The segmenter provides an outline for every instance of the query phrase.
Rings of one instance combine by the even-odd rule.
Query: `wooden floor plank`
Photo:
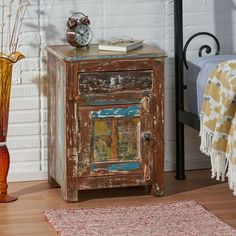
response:
[[[9,185],[9,192],[19,197],[18,201],[8,204],[0,204],[0,236],[23,235],[41,235],[51,236],[57,235],[51,227],[46,221],[43,216],[43,211],[50,208],[74,208],[81,207],[85,208],[89,207],[108,207],[115,206],[165,202],[181,200],[196,200],[205,207],[229,224],[236,228],[236,198],[229,189],[227,183],[223,183],[210,179],[210,170],[200,170],[196,171],[187,171],[187,180],[181,181],[174,180],[175,173],[165,173],[165,195],[162,197],[155,197],[145,194],[145,189],[140,187],[136,188],[128,188],[88,191],[83,191],[79,192],[79,203],[68,203],[63,200],[60,195],[60,189],[50,189],[46,181],[11,183]]]

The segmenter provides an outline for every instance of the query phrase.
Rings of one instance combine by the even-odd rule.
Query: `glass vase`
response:
[[[8,172],[10,164],[10,157],[6,143],[8,127],[9,108],[10,102],[11,85],[12,77],[12,72],[13,64],[25,57],[19,52],[15,52],[8,56],[0,53],[0,203],[4,203],[11,202],[17,200],[17,197],[11,196],[7,194],[7,180]]]

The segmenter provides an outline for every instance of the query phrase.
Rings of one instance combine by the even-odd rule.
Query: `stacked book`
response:
[[[123,52],[127,52],[133,50],[142,46],[143,46],[143,41],[139,40],[131,39],[116,39],[112,40],[103,41],[99,44],[98,48],[99,50],[112,51]]]

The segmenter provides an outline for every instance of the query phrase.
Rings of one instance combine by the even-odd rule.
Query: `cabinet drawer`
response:
[[[112,92],[130,91],[151,90],[152,86],[152,71],[122,71],[118,72],[108,72],[86,73],[79,73],[79,94],[84,95],[93,94],[114,93]]]
[[[152,88],[152,73],[151,69],[146,71],[127,71],[105,72],[83,73],[78,74],[78,93],[80,102],[88,103],[84,105],[90,105],[93,101],[93,105],[99,105],[99,103],[107,102],[111,104],[116,103],[128,103],[133,101],[136,102],[140,100],[144,96],[148,96]]]

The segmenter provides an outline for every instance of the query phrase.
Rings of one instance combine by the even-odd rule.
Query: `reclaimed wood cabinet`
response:
[[[147,186],[154,195],[163,195],[164,152],[163,131],[163,71],[165,54],[155,49],[150,48],[146,45],[139,49],[127,53],[98,51],[98,45],[91,45],[90,48],[75,49],[69,46],[51,46],[47,47],[48,57],[48,74],[49,82],[48,105],[48,178],[50,186],[60,185],[63,198],[68,201],[78,201],[79,190],[108,188],[132,186]]]

